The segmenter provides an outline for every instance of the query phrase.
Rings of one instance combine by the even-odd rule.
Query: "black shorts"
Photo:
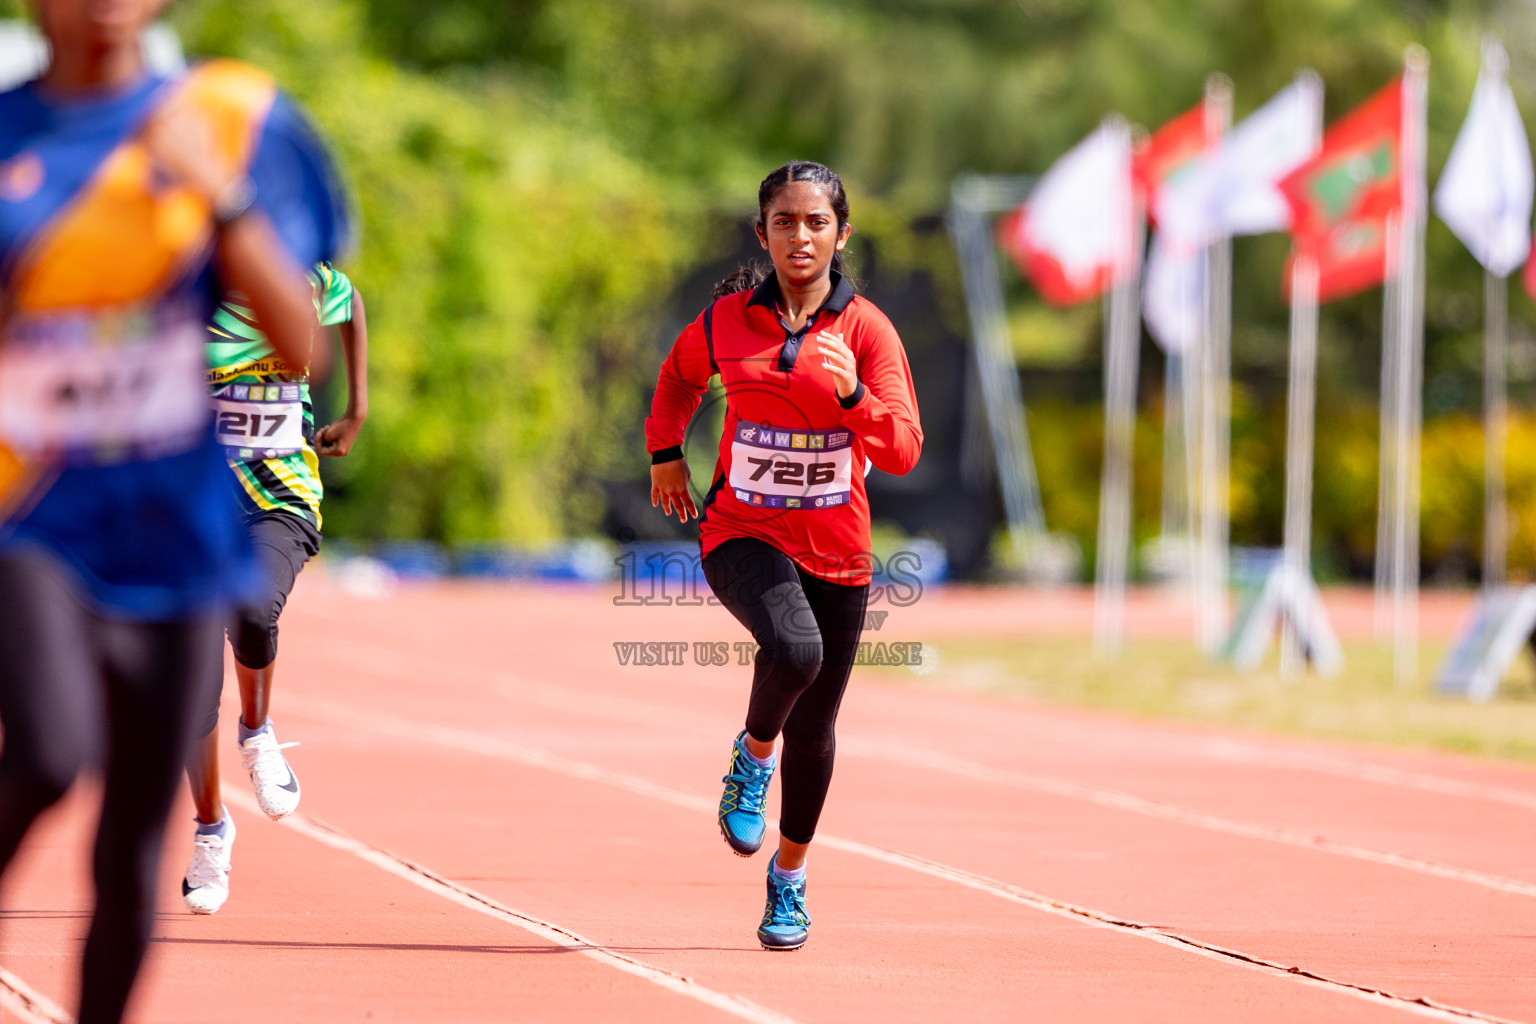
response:
[[[305,563],[319,552],[322,535],[306,520],[287,511],[265,511],[247,517],[245,524],[264,570],[264,587],[259,597],[235,610],[226,628],[236,663],[251,669],[268,667],[276,659],[279,617]],[[221,664],[210,686],[211,700],[201,716],[200,735],[206,735],[217,725],[219,696],[223,684]]]
[[[299,574],[307,561],[319,552],[322,535],[306,520],[289,512],[269,511],[249,516],[245,522],[253,544],[266,571],[266,587],[259,598],[237,609],[228,629],[235,660],[241,665],[253,669],[263,668],[274,662],[277,652],[278,620]]]

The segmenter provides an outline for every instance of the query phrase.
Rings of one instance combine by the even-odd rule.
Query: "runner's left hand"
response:
[[[362,427],[364,421],[364,417],[350,414],[323,428],[317,434],[317,450],[320,455],[338,457],[345,456],[349,453],[356,438]]]
[[[850,348],[843,342],[843,335],[821,330],[817,336],[817,352],[822,356],[822,365],[830,371],[834,379],[837,394],[839,398],[846,398],[854,393],[859,383],[858,379],[856,359]]]

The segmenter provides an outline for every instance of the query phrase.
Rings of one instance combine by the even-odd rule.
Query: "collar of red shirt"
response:
[[[831,270],[832,290],[824,301],[808,319],[799,331],[791,331],[779,312],[781,295],[776,273],[771,273],[754,290],[747,304],[748,309],[754,306],[763,306],[785,331],[785,341],[778,358],[777,369],[782,372],[791,372],[795,365],[803,339],[824,311],[834,316],[842,313],[855,296],[854,288],[839,271]]]
[[[829,271],[832,286],[832,290],[816,312],[828,311],[834,315],[839,314],[850,304],[856,294],[850,282],[836,270]],[[764,306],[777,317],[780,303],[782,297],[776,273],[771,272],[754,290],[747,304],[749,308],[753,306]]]

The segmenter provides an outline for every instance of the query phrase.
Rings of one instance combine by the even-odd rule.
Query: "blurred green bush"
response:
[[[1374,405],[1358,403],[1319,409],[1314,510],[1314,565],[1324,581],[1369,575],[1374,558],[1377,503],[1378,416]],[[1424,563],[1444,583],[1471,579],[1482,563],[1484,438],[1481,420],[1463,412],[1428,419],[1423,432],[1421,538]],[[1030,405],[1028,417],[1047,520],[1053,530],[1073,534],[1092,563],[1097,525],[1103,408],[1046,400]],[[1246,546],[1277,547],[1281,544],[1285,429],[1283,408],[1256,417],[1254,405],[1240,392],[1235,403],[1233,465],[1230,494],[1233,542]],[[1536,575],[1536,415],[1519,411],[1512,416],[1507,441],[1506,475],[1510,506],[1509,562],[1513,579],[1529,579]],[[1143,411],[1137,423],[1134,471],[1134,540],[1137,547],[1159,534],[1162,478],[1162,422],[1160,410]]]

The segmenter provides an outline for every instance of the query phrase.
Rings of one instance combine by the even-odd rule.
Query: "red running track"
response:
[[[276,825],[256,813],[243,778],[228,786],[239,830],[231,901],[213,918],[183,912],[176,883],[191,842],[187,802],[172,825],[154,953],[133,1017],[146,1022],[815,1021],[1385,1021],[1411,1019],[1536,1021],[1536,771],[1448,756],[1258,738],[970,696],[891,671],[857,670],[841,716],[839,769],[811,862],[812,941],[798,954],[767,954],[755,944],[766,858],[736,859],[719,840],[712,813],[730,742],[744,711],[746,668],[620,666],[616,641],[737,641],[742,631],[719,607],[613,607],[611,591],[440,585],[364,598],[314,572],[300,586],[286,616],[274,716],[306,793],[300,815]],[[6,886],[0,941],[0,1002],[23,1020],[63,1020],[78,962],[88,896],[84,854],[93,795],[87,785],[35,831]],[[1052,596],[953,591],[895,610],[871,638],[936,643],[958,632],[1020,627],[1060,613]]]

